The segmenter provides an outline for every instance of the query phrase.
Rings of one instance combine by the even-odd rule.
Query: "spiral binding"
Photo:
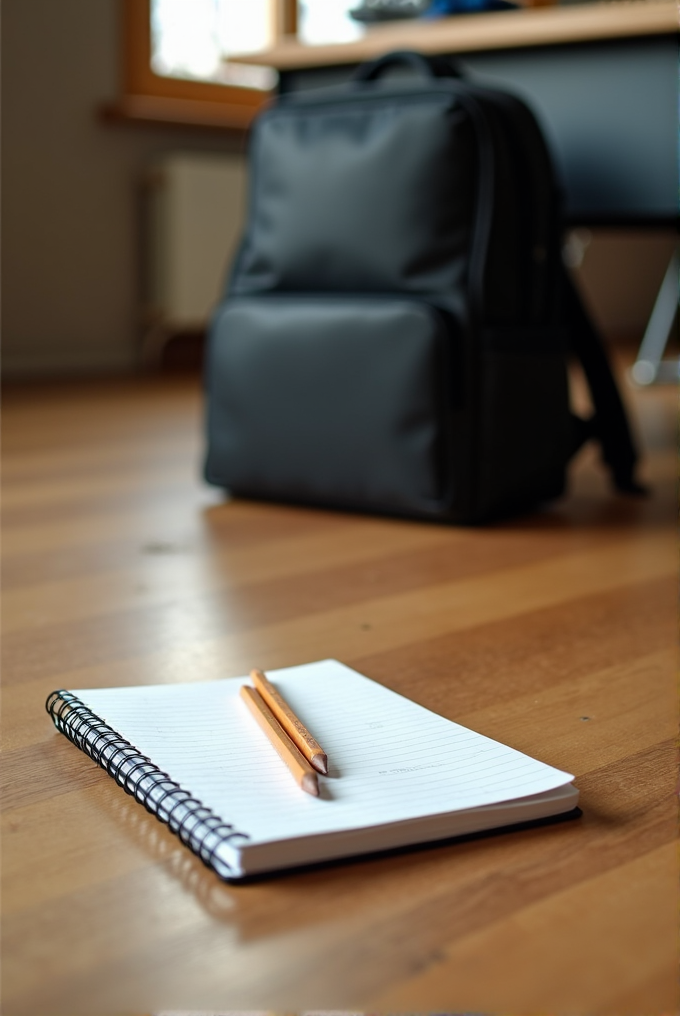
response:
[[[172,831],[207,866],[224,879],[233,878],[236,874],[229,864],[217,853],[220,847],[237,840],[248,840],[249,836],[234,829],[232,825],[226,823],[163,772],[148,758],[97,716],[73,693],[58,689],[47,698],[46,707],[57,729],[115,779],[118,784]]]

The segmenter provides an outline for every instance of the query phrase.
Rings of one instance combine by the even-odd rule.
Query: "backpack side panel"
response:
[[[482,111],[493,154],[493,211],[486,257],[481,314],[472,316],[464,350],[467,366],[466,404],[468,420],[458,427],[474,450],[465,484],[458,485],[457,520],[475,522],[501,517],[559,495],[564,490],[567,464],[573,444],[566,363],[566,338],[561,324],[559,198],[547,148],[531,111],[514,96],[468,85]]]

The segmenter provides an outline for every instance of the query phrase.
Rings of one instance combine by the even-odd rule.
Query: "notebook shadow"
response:
[[[147,857],[190,894],[207,914],[224,925],[231,925],[241,942],[251,942],[293,927],[307,928],[324,921],[324,908],[317,905],[322,896],[326,905],[337,912],[354,911],[358,902],[352,888],[364,885],[368,872],[373,892],[381,886],[399,883],[420,869],[424,855],[446,872],[450,870],[451,848],[465,852],[467,847],[477,850],[480,844],[519,830],[537,829],[570,821],[582,814],[578,808],[567,814],[454,838],[343,858],[249,877],[235,884],[222,880],[197,857],[186,848],[168,828],[111,782],[96,803]]]
[[[188,850],[171,830],[133,799],[121,793],[118,787],[112,786],[113,793],[106,800],[106,812],[142,851],[156,863],[162,866],[168,874],[194,896],[201,906],[214,918],[231,922],[235,919],[236,894],[232,886],[218,878],[213,870],[205,866],[201,859]]]

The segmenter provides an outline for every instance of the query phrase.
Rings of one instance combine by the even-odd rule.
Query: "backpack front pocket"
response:
[[[443,512],[450,496],[448,476],[450,383],[452,335],[449,319],[425,302],[390,298],[268,297],[231,299],[220,311],[213,324],[208,367],[208,453],[205,478],[240,495],[412,514],[437,516]]]
[[[252,184],[248,226],[232,280],[232,293],[244,296],[257,292],[318,293],[445,292],[463,285],[467,274],[479,180],[477,148],[472,122],[450,90],[389,98],[378,90],[358,101],[350,93],[344,100],[321,103],[316,99],[281,104],[263,114],[255,124],[251,146]]]

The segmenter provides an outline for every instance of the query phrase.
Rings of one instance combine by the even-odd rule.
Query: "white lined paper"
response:
[[[321,780],[321,799],[302,793],[237,694],[248,678],[232,678],[214,682],[74,691],[91,710],[202,803],[258,844],[334,833],[478,808],[544,793],[571,782],[572,776],[439,716],[331,659],[267,674],[329,755],[330,778]]]

